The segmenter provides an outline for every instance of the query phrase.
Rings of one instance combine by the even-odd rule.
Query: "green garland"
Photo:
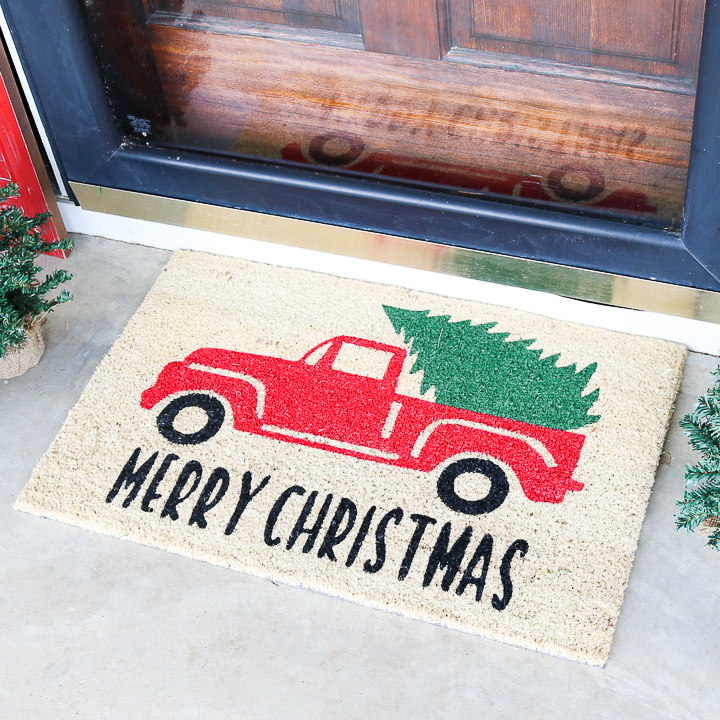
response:
[[[39,255],[59,249],[66,250],[72,246],[72,241],[68,239],[54,243],[45,241],[42,237],[43,229],[51,213],[41,213],[31,217],[26,216],[20,208],[14,205],[0,207],[0,358],[4,357],[9,349],[22,345],[27,337],[27,331],[43,316],[57,305],[73,299],[67,290],[62,290],[54,299],[46,300],[44,295],[73,277],[65,270],[58,269],[49,274],[41,281],[34,277],[43,269],[34,263]],[[18,186],[11,182],[0,189],[0,203],[19,196]]]
[[[675,518],[678,529],[684,528],[688,531],[695,531],[702,523],[707,528],[716,528],[709,535],[708,546],[720,551],[720,474],[720,379],[718,379],[710,390],[700,398],[697,407],[680,421],[680,426],[685,432],[692,447],[702,455],[702,459],[694,465],[687,466],[685,472],[686,489],[683,500],[677,501],[680,511]],[[720,367],[711,374],[720,378]]]

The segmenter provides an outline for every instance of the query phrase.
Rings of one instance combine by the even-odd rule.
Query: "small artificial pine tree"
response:
[[[45,294],[73,277],[65,270],[57,269],[40,282],[35,276],[43,269],[33,264],[38,255],[60,249],[69,249],[72,243],[70,239],[58,242],[46,242],[42,237],[43,228],[51,213],[41,213],[31,217],[26,216],[20,208],[14,205],[0,206],[0,358],[4,357],[7,351],[24,343],[29,329],[58,304],[69,301],[72,296],[64,289],[52,300],[44,299]],[[19,196],[18,186],[11,182],[0,189],[0,203]]]
[[[680,427],[686,434],[692,447],[702,455],[702,459],[694,465],[687,466],[684,474],[686,486],[683,500],[677,501],[680,511],[675,518],[678,529],[684,528],[688,531],[693,531],[703,523],[708,527],[716,529],[709,534],[708,545],[720,551],[720,378],[708,392],[700,398],[697,407],[680,421]],[[713,375],[720,377],[720,367],[714,371]]]
[[[542,350],[528,348],[535,340],[506,341],[509,333],[489,332],[497,323],[471,325],[470,321],[450,322],[449,316],[430,316],[428,311],[413,311],[387,306],[383,306],[397,333],[403,332],[405,343],[411,343],[410,353],[418,355],[410,372],[424,371],[421,387],[423,393],[434,385],[436,401],[442,404],[500,417],[513,419],[549,428],[568,430],[583,427],[600,419],[587,413],[598,398],[599,390],[582,395],[597,366],[592,364],[578,372],[575,365],[557,366],[558,354],[541,359]]]

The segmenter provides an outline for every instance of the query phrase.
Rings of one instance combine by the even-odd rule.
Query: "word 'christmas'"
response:
[[[408,575],[427,530],[438,522],[435,518],[417,513],[407,514],[400,506],[383,513],[375,504],[362,514],[353,500],[343,496],[336,504],[328,525],[326,521],[334,504],[334,496],[329,492],[319,504],[317,490],[309,492],[300,485],[293,485],[283,491],[273,503],[264,525],[263,540],[268,547],[282,546],[289,552],[303,538],[301,551],[306,554],[317,550],[317,557],[350,568],[356,563],[369,536],[374,536],[374,554],[362,563],[363,572],[373,575],[386,566],[387,550],[395,526],[412,523],[412,532],[397,572],[397,581],[404,581]],[[137,448],[122,469],[105,500],[111,504],[123,490],[127,491],[121,506],[127,509],[143,492],[139,508],[148,514],[159,510],[161,518],[180,521],[179,506],[190,500],[185,508],[192,506],[187,523],[204,530],[208,525],[207,514],[223,502],[231,484],[230,473],[223,467],[215,468],[202,486],[203,469],[201,463],[193,459],[185,464],[171,490],[165,497],[158,491],[170,468],[180,457],[172,452],[165,456],[146,487],[146,482],[158,459],[158,451],[140,464],[141,448]],[[438,571],[444,572],[439,585],[447,593],[459,577],[454,591],[459,597],[472,585],[476,601],[481,601],[494,548],[493,536],[487,532],[475,545],[473,541],[474,529],[468,525],[452,543],[452,524],[446,521],[437,535],[425,567],[422,584],[428,588]],[[270,476],[265,477],[253,487],[252,473],[248,470],[242,477],[239,496],[223,531],[228,537],[234,533],[247,507],[270,483]],[[493,593],[491,604],[498,611],[505,610],[514,592],[510,572],[514,555],[524,556],[530,548],[525,540],[517,539],[506,549],[500,564],[500,578],[503,590],[502,598]],[[281,537],[276,528],[282,515],[290,515],[289,503],[294,496],[305,497],[305,501],[287,538]]]

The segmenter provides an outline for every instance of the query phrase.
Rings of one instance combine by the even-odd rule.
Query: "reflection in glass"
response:
[[[568,0],[295,0],[84,0],[97,54],[120,127],[128,136],[147,142],[288,162],[409,183],[428,183],[456,192],[488,194],[523,203],[558,206],[594,214],[606,214],[670,225],[680,222],[684,198],[703,7],[702,0],[629,0],[620,7],[611,0],[578,3]]]

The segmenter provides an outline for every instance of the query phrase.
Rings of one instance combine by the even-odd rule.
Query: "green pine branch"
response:
[[[4,357],[8,350],[23,344],[32,325],[59,304],[69,301],[72,296],[64,289],[53,298],[44,297],[72,277],[66,270],[59,269],[47,274],[42,281],[36,277],[43,269],[34,263],[40,255],[59,249],[69,249],[72,244],[70,239],[54,243],[46,241],[43,234],[51,213],[41,213],[28,217],[17,205],[3,203],[19,196],[17,185],[10,183],[0,188],[0,243],[0,358]]]
[[[684,476],[686,485],[683,499],[676,502],[680,510],[675,517],[677,528],[694,531],[708,520],[714,520],[720,517],[720,379],[699,399],[695,409],[681,420],[679,424],[686,435],[692,448],[702,456],[698,462],[686,467]],[[720,527],[708,536],[708,545],[720,551]],[[712,373],[720,378],[720,367]]]
[[[681,420],[679,424],[680,428],[685,432],[693,449],[703,454],[710,456],[720,456],[720,444],[710,431],[696,414],[692,413]]]

